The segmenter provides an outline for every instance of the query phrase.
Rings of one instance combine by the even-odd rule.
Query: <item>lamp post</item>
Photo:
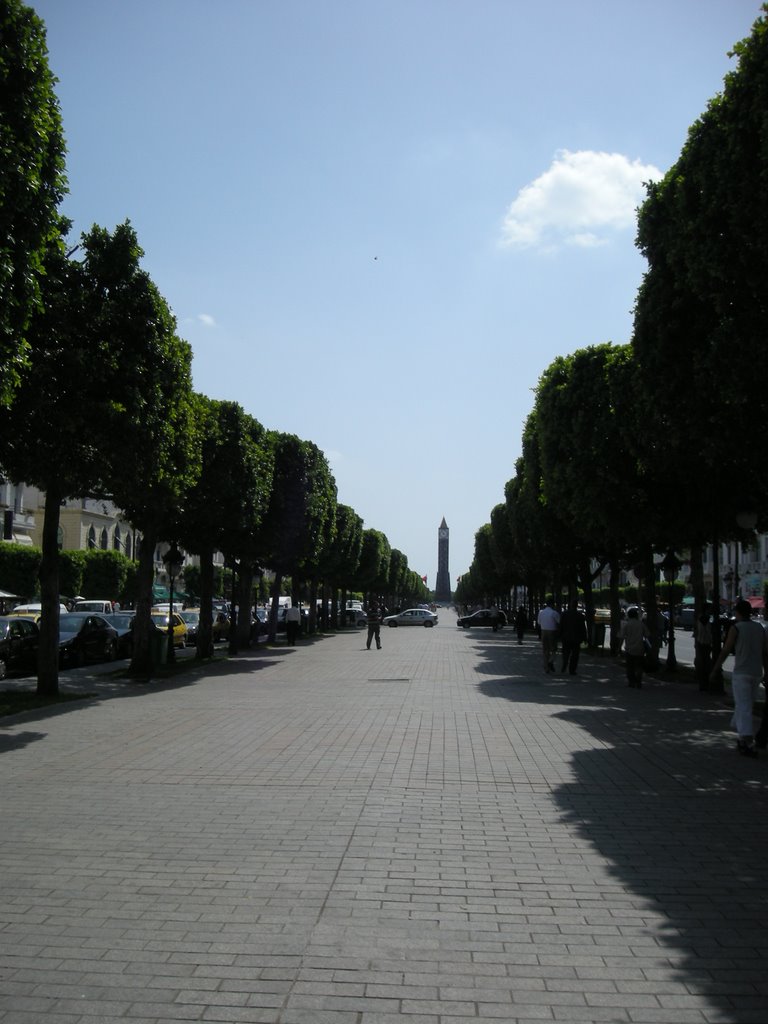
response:
[[[669,623],[668,628],[668,649],[666,667],[668,671],[675,671],[677,667],[675,651],[674,614],[673,584],[683,563],[676,557],[674,549],[670,547],[660,565],[664,578],[668,586]]]
[[[174,589],[174,581],[180,573],[183,562],[183,558],[174,540],[163,558],[169,578],[169,617],[167,635],[167,659],[169,663],[175,662],[175,653],[173,619]]]

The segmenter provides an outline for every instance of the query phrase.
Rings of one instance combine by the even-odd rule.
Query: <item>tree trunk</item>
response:
[[[268,636],[271,643],[276,643],[277,627],[277,621],[279,609],[279,600],[282,581],[282,575],[280,571],[276,570],[271,590],[271,605],[269,619],[269,627]]]
[[[309,597],[308,633],[315,633],[317,624],[317,607],[318,581],[313,578],[310,582]]]
[[[151,678],[154,670],[152,646],[153,632],[154,628],[151,621],[152,595],[152,588],[154,577],[154,553],[157,542],[157,531],[154,525],[142,531],[137,576],[137,590],[136,613],[134,627],[134,643],[129,675],[138,678]]]
[[[238,644],[247,649],[251,646],[252,606],[253,574],[253,567],[247,563],[241,564],[238,592],[239,613],[237,622]]]
[[[37,693],[41,696],[54,696],[59,693],[58,680],[59,658],[59,571],[58,530],[62,496],[57,489],[46,489],[42,543],[42,555],[39,573],[41,597],[40,639],[38,657]]]
[[[645,605],[646,623],[650,632],[651,650],[648,655],[646,661],[649,668],[654,670],[659,667],[659,653],[662,642],[659,624],[659,612],[656,598],[655,579],[655,566],[653,560],[653,551],[649,546],[643,554],[644,578],[642,591],[645,595]]]
[[[713,595],[712,656],[713,662],[717,660],[722,648],[722,642],[720,616],[721,612],[720,595],[720,541],[717,533],[713,539]],[[722,671],[720,669],[714,682],[710,682],[709,688],[711,692],[723,694],[725,689]]]
[[[200,552],[200,614],[196,650],[196,660],[202,660],[212,657],[213,653],[212,605],[214,580],[213,563],[213,548],[209,546]]]
[[[610,595],[609,599],[610,605],[610,627],[611,631],[610,650],[612,656],[618,657],[621,647],[621,623],[619,589],[619,576],[620,570],[618,556],[614,554],[610,562],[610,570],[609,587]]]

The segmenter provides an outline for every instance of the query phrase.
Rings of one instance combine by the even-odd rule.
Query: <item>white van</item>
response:
[[[107,600],[77,600],[73,610],[75,612],[95,612],[103,614],[112,614],[119,611],[114,602]]]
[[[41,603],[19,604],[8,613],[11,616],[20,616],[31,617],[38,621],[42,613],[42,607]],[[69,611],[64,604],[59,604],[59,610],[60,614],[65,614]]]

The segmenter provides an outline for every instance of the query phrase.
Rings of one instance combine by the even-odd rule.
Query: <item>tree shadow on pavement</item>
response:
[[[768,763],[739,758],[728,735],[710,730],[724,724],[703,710],[686,715],[686,709],[672,706],[625,714],[616,709],[601,713],[573,707],[554,716],[590,736],[592,748],[571,753],[573,780],[557,786],[552,793],[568,826],[597,852],[615,880],[629,896],[625,914],[614,915],[612,924],[631,949],[633,936],[638,936],[634,954],[642,957],[644,978],[658,981],[657,996],[664,1009],[664,981],[682,983],[690,994],[690,1009],[706,1000],[706,1019],[743,1024],[765,1021],[768,990],[766,973],[768,896],[765,886],[765,852],[768,841],[768,816],[764,813],[768,791]],[[675,1020],[676,996],[665,1007]],[[610,928],[603,942],[610,947]]]
[[[719,697],[700,693],[695,685],[646,678],[642,690],[628,689],[620,662],[586,654],[577,679],[544,673],[539,645],[532,643],[522,646],[495,637],[478,643],[482,693],[495,699],[562,707],[549,713],[554,746],[567,749],[567,782],[559,769],[551,792],[563,821],[583,842],[560,856],[576,864],[574,895],[593,934],[596,951],[614,969],[625,962],[630,992],[647,993],[659,1002],[653,1019],[680,1019],[679,1012],[733,1024],[758,1024],[766,1019],[768,980],[764,969],[768,950],[768,896],[765,885],[765,852],[768,847],[768,759],[748,760],[736,755],[729,709]],[[604,889],[610,913],[599,902]],[[616,902],[617,887],[626,895]]]

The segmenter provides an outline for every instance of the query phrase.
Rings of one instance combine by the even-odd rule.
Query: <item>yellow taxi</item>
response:
[[[184,621],[178,613],[174,611],[173,616],[173,643],[175,648],[184,648],[186,644],[187,632],[187,627]],[[167,635],[169,623],[169,611],[152,609],[151,616],[153,625],[160,631]]]

